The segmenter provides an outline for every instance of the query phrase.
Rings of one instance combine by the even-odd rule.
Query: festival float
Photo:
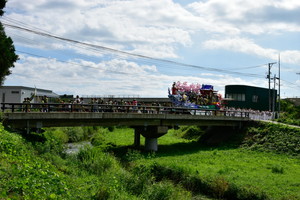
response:
[[[207,110],[207,109],[212,110],[219,110],[221,107],[222,96],[215,91],[213,85],[209,85],[203,84],[201,85],[197,83],[197,84],[191,83],[193,84],[189,84],[186,82],[182,83],[178,81],[173,83],[172,88],[168,90],[169,95],[168,96],[171,101],[175,107],[180,107],[193,108]]]

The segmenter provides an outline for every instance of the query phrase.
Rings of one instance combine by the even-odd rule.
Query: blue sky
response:
[[[268,63],[277,62],[280,53],[281,63],[281,97],[300,97],[300,60],[300,0],[260,0],[258,4],[250,0],[208,0],[204,1],[180,0],[105,0],[98,1],[72,0],[61,1],[57,0],[8,0],[5,10],[5,14],[1,19],[7,33],[13,40],[20,59],[12,70],[12,74],[5,81],[4,85],[19,85],[49,89],[59,94],[88,95],[110,95],[121,96],[136,95],[148,97],[167,97],[167,89],[175,81],[213,85],[220,93],[224,93],[225,85],[236,84],[268,87],[268,81],[266,77],[268,69]],[[271,69],[272,76],[278,76],[278,64],[274,64]],[[70,39],[80,43],[76,43],[54,38],[49,36],[57,36],[63,39]],[[47,32],[47,37],[39,35]],[[31,31],[23,31],[24,27]]]

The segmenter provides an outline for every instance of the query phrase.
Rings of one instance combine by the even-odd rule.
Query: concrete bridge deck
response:
[[[199,115],[177,114],[153,114],[131,113],[113,113],[105,112],[107,113],[89,112],[49,112],[51,113],[43,112],[29,112],[27,113],[18,112],[14,113],[4,113],[4,123],[15,128],[33,128],[52,127],[75,126],[117,126],[121,125],[128,126],[166,126],[171,127],[181,125],[213,126],[241,126],[241,123],[250,121],[248,117],[235,117],[220,115]]]
[[[244,123],[250,122],[249,113],[238,111],[207,110],[192,108],[179,108],[171,107],[149,106],[131,106],[109,105],[84,105],[80,105],[50,104],[2,104],[2,109],[4,113],[4,124],[14,128],[25,128],[29,131],[30,128],[56,127],[85,126],[128,126],[135,129],[135,134],[134,145],[140,146],[140,134],[146,138],[145,145],[147,150],[157,151],[157,138],[167,133],[168,128],[181,125],[214,126],[223,126],[242,127]]]

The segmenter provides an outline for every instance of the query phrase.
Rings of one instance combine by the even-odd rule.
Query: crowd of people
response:
[[[79,112],[123,112],[130,109],[130,110],[138,112],[143,106],[147,106],[147,107],[151,106],[155,107],[156,106],[162,106],[158,103],[149,103],[139,102],[135,99],[125,101],[122,99],[115,99],[93,98],[87,98],[79,97],[78,95],[74,98],[70,99],[66,98],[49,98],[46,96],[37,97],[33,95],[29,98],[24,98],[22,109],[23,112],[38,111],[44,112],[48,112],[49,110],[54,111],[68,112],[72,111]],[[34,98],[35,104],[30,104],[32,103]],[[164,104],[163,106],[168,106]]]
[[[231,107],[229,108],[222,108],[220,109],[226,111],[226,113],[230,116],[232,116],[237,117],[242,116],[243,113],[247,113],[249,114],[249,118],[253,120],[270,120],[274,119],[274,113],[270,111],[262,111],[250,109],[246,109],[236,108]]]
[[[85,99],[77,95],[74,99],[65,100],[60,98],[54,99],[50,99],[54,107],[51,109],[54,111],[63,111],[67,112],[71,111],[80,112],[124,112],[130,110],[131,112],[144,113],[158,113],[162,111],[157,107],[170,107],[175,106],[171,103],[162,105],[156,102],[150,103],[138,102],[135,98],[131,101],[125,101],[122,99],[118,100],[114,99],[92,98],[87,98]],[[266,111],[261,111],[249,109],[243,109],[230,107],[230,108],[225,107],[221,107],[219,110],[225,112],[225,115],[228,116],[238,117],[243,116],[246,112],[250,119],[257,120],[272,120],[274,117],[272,112]],[[48,112],[50,107],[47,105],[38,105],[34,107],[34,105],[27,106],[33,101],[34,95],[29,98],[24,98],[23,104],[22,111],[29,112],[34,109],[43,112]],[[47,96],[43,96],[38,98],[40,104],[46,104],[50,102]],[[58,106],[54,106],[57,102]],[[146,109],[142,107],[148,107]],[[193,112],[190,113],[193,114]]]

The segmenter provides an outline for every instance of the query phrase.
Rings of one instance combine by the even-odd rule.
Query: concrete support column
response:
[[[145,140],[145,150],[148,151],[157,151],[158,149],[158,141],[157,143],[158,139],[156,138],[150,138],[146,137]]]
[[[136,147],[140,147],[140,133],[138,129],[133,129],[135,130],[134,133],[135,134],[134,137],[134,146]]]
[[[140,135],[144,136],[145,138],[145,150],[148,151],[157,151],[158,149],[158,142],[157,138],[158,138],[166,134],[168,130],[168,127],[166,126],[137,126],[133,127],[135,131],[134,142],[134,146],[138,147],[139,145],[140,147]]]

